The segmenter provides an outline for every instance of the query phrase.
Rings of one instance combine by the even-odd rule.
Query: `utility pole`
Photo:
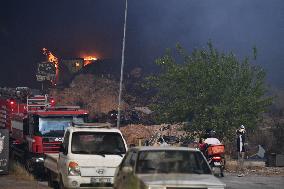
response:
[[[125,45],[126,31],[127,17],[127,7],[128,3],[127,1],[129,0],[125,0],[125,13],[124,22],[123,37],[122,52],[121,65],[120,80],[119,91],[118,108],[117,123],[117,127],[119,130],[120,126],[121,109],[121,107],[122,103],[121,105],[122,90],[123,76],[124,67],[124,63]]]

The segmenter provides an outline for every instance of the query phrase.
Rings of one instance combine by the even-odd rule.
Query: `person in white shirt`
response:
[[[210,137],[206,138],[204,142],[205,143],[209,145],[216,145],[221,144],[220,140],[216,138],[215,137],[215,131],[213,130],[211,130],[209,134]]]
[[[209,145],[217,145],[222,143],[216,138],[207,138],[207,140],[206,138],[204,142],[208,144]]]

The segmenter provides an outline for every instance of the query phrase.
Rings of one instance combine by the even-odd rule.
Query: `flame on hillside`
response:
[[[59,69],[59,62],[57,57],[51,52],[46,48],[43,48],[42,50],[44,55],[46,55],[47,59],[48,62],[52,62],[54,65],[56,69],[56,78],[55,85],[58,77]]]
[[[97,60],[97,57],[93,56],[88,56],[84,57],[84,66],[88,65],[92,63]]]

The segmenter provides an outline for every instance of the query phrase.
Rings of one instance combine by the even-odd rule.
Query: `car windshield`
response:
[[[195,174],[211,174],[211,171],[206,161],[200,152],[196,151],[188,151],[166,150],[159,150],[155,151],[141,151],[139,154],[138,160],[136,164],[136,173],[139,174],[167,173]]]
[[[74,132],[72,136],[72,140],[71,149],[72,153],[79,154],[96,154],[104,156],[110,154],[119,155],[121,156],[126,153],[124,142],[121,135],[119,133],[111,132]]]
[[[64,135],[65,128],[69,126],[73,122],[84,122],[84,121],[83,117],[71,116],[65,116],[63,117],[40,117],[39,120],[38,134],[44,136],[50,136],[59,137]]]

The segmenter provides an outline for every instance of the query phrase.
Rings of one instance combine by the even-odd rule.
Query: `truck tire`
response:
[[[59,189],[59,183],[57,182],[55,182],[53,186],[53,189]]]
[[[31,158],[27,158],[29,159],[26,159],[25,163],[25,167],[28,172],[30,173],[34,173],[34,164]]]
[[[47,182],[48,180],[48,186],[52,188],[54,187],[54,183],[52,175],[52,172],[48,170],[46,171],[47,175],[47,180],[48,178]]]

